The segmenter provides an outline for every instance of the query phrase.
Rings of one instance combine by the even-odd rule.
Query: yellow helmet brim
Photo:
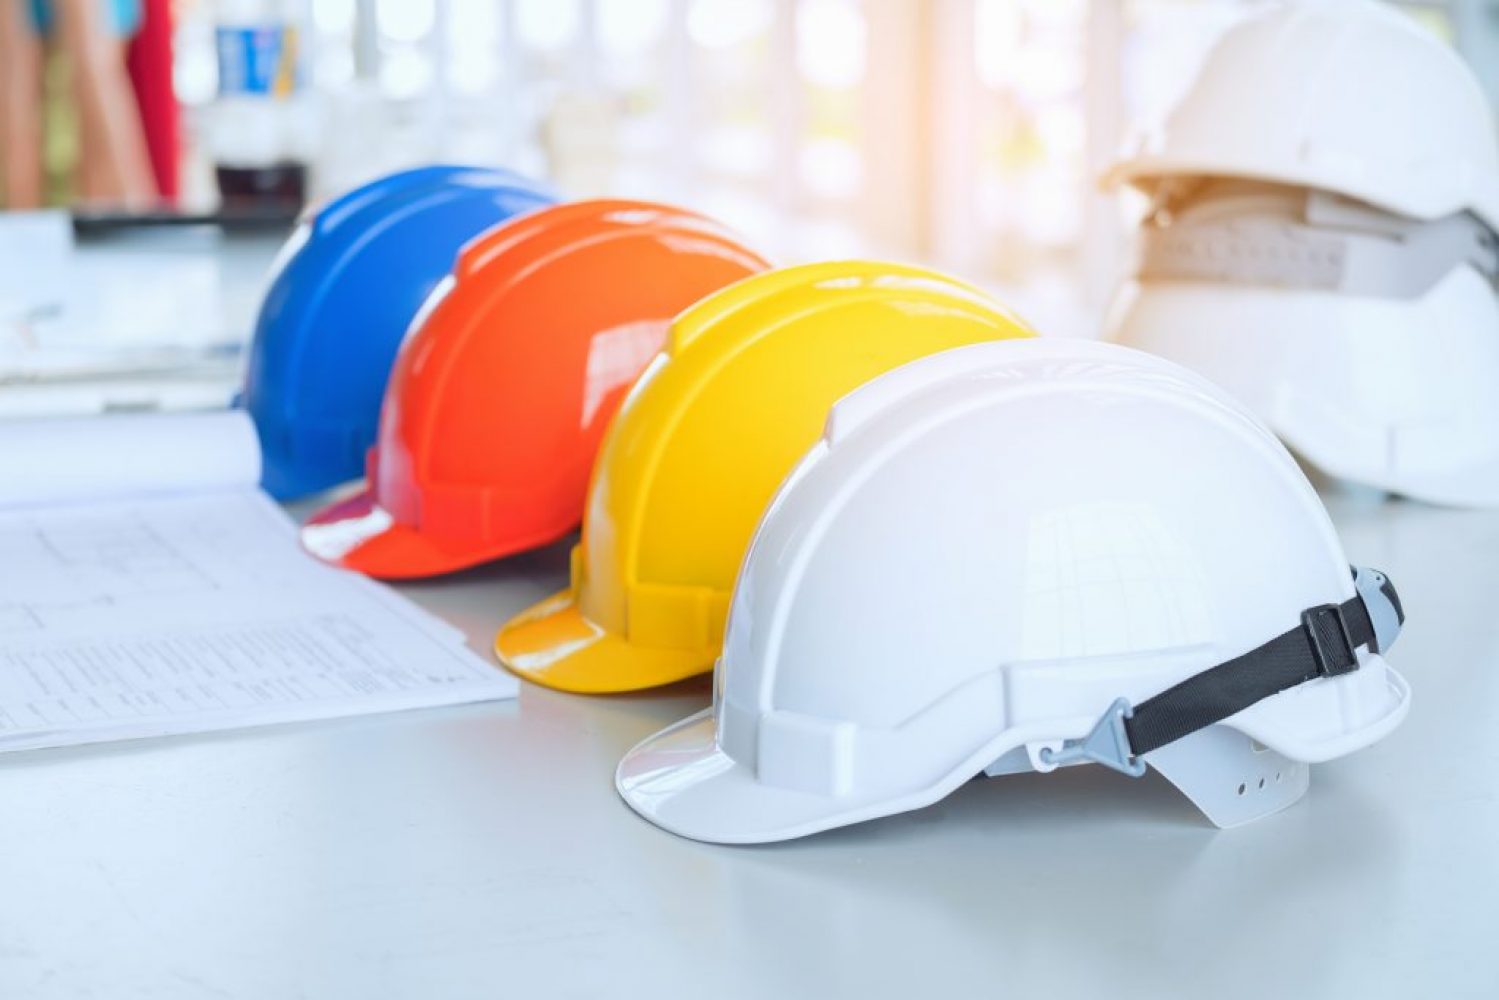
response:
[[[621,637],[590,621],[578,606],[574,592],[564,591],[531,607],[504,626],[495,638],[495,653],[505,667],[523,679],[556,690],[586,694],[621,693],[656,687],[712,671],[716,650],[688,650],[641,646]]]

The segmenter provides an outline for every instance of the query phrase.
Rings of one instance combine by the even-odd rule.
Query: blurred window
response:
[[[1219,33],[1255,9],[1254,0],[305,0],[312,76],[327,125],[318,182],[325,193],[406,163],[469,158],[547,174],[566,194],[625,194],[681,201],[726,220],[786,259],[864,252],[929,260],[973,279],[1096,307],[1116,268],[1123,227],[1116,203],[1096,193],[1093,176],[1134,122],[1155,121],[1170,107]],[[208,110],[215,90],[211,3],[180,0],[178,89],[192,116]],[[1468,52],[1499,52],[1499,22],[1435,0],[1404,5],[1414,16]]]

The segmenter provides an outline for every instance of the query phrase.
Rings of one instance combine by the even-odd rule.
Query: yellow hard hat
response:
[[[495,643],[500,661],[519,675],[549,687],[578,692],[621,692],[660,685],[710,671],[719,653],[733,581],[764,509],[793,466],[820,436],[828,411],[839,398],[890,369],[930,354],[978,342],[1034,335],[1023,323],[976,289],[929,270],[892,264],[856,261],[799,266],[752,276],[704,299],[674,320],[665,348],[631,390],[605,436],[589,488],[581,543],[572,553],[571,587],[516,617],[502,628]]]

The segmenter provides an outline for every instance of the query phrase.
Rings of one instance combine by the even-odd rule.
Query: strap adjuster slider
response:
[[[1358,662],[1353,641],[1341,608],[1338,604],[1324,604],[1304,610],[1301,617],[1304,630],[1309,640],[1319,676],[1334,677],[1351,672],[1357,668]]]

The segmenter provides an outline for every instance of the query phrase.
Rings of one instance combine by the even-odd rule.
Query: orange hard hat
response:
[[[605,428],[628,388],[662,346],[672,317],[702,297],[770,266],[723,227],[702,216],[666,205],[624,200],[590,200],[541,209],[492,228],[462,249],[452,273],[424,304],[399,352],[383,404],[377,442],[368,455],[366,491],[314,515],[301,533],[307,550],[326,560],[383,579],[439,575],[548,543],[570,532],[580,520],[591,468]]]

